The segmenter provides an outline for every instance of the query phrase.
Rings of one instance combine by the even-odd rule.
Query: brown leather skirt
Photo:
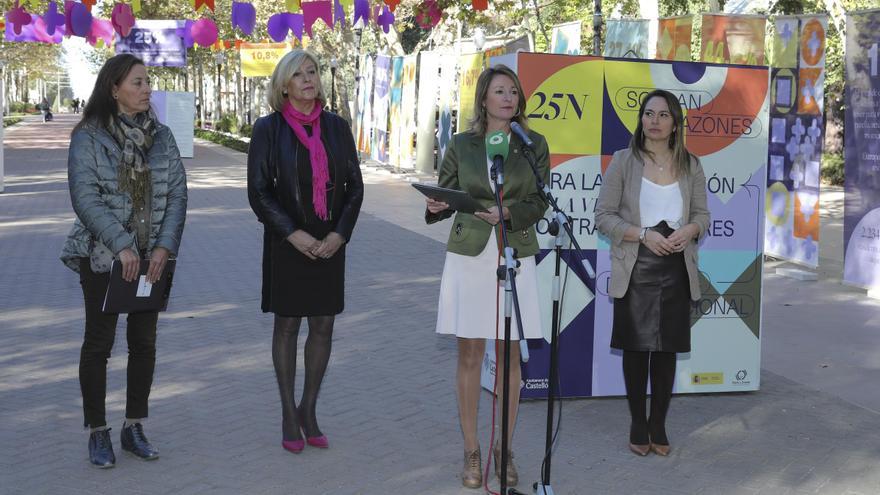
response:
[[[689,282],[683,252],[664,256],[657,256],[644,245],[640,244],[637,259],[633,269],[628,289],[624,297],[614,299],[613,325],[610,347],[630,351],[691,352],[690,316],[691,304]],[[662,222],[652,229],[666,236],[674,232],[666,223]]]

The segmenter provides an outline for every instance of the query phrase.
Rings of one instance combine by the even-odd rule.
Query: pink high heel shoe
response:
[[[318,448],[329,448],[329,443],[326,435],[311,437],[306,436],[304,429],[301,429],[302,434],[305,439],[306,443],[310,446]]]
[[[282,447],[286,450],[295,454],[299,454],[303,451],[305,446],[305,442],[302,438],[298,440],[289,440],[291,441],[283,440],[282,443]]]

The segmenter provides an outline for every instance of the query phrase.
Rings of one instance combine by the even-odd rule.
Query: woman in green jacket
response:
[[[510,122],[515,121],[526,129],[525,100],[519,80],[511,69],[501,65],[484,70],[478,79],[474,105],[475,111],[469,131],[454,136],[444,157],[439,174],[439,186],[465,191],[485,207],[485,211],[472,214],[452,211],[446,203],[427,199],[426,222],[433,223],[455,215],[448,241],[438,308],[437,333],[457,335],[458,346],[457,387],[460,419],[464,440],[464,468],[461,479],[465,487],[477,488],[482,485],[481,458],[477,432],[477,415],[480,390],[480,377],[486,339],[494,340],[498,357],[499,342],[503,337],[503,284],[499,284],[496,275],[501,251],[499,225],[501,214],[504,219],[510,244],[517,252],[521,265],[516,279],[525,338],[542,338],[540,312],[538,305],[535,255],[539,251],[535,228],[548,206],[538,191],[532,169],[520,150],[521,141],[515,137],[510,141],[510,151],[504,163],[503,212],[499,212],[494,201],[494,190],[489,171],[492,162],[487,156],[485,140],[487,135],[500,131],[510,135]],[[521,375],[519,349],[516,345],[511,347],[508,444],[511,445],[519,398]],[[539,134],[529,131],[530,139],[535,143],[537,163],[545,183],[549,176],[549,154],[546,140]],[[517,485],[518,477],[510,454],[507,469],[507,486]],[[500,441],[493,450],[497,476],[499,472]],[[514,320],[511,339],[518,339],[519,333]],[[503,369],[503,362],[498,358],[497,369]]]

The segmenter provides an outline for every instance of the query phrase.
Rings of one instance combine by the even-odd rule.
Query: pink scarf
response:
[[[285,102],[282,114],[300,142],[304,144],[309,151],[309,156],[312,169],[312,180],[313,206],[316,214],[320,219],[325,221],[329,218],[326,193],[330,180],[327,155],[321,139],[321,131],[319,119],[322,109],[320,100],[316,100],[313,111],[307,115],[296,110],[289,101]],[[312,129],[311,137],[306,133],[304,125],[311,125]]]

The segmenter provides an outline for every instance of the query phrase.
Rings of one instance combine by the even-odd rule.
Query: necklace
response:
[[[661,172],[663,172],[665,168],[666,165],[662,165],[656,160],[652,158],[651,161],[659,170]],[[671,163],[671,158],[670,161]]]

